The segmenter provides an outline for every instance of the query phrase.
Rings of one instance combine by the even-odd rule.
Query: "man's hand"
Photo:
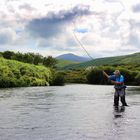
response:
[[[111,80],[112,85],[113,84],[116,84],[116,81]]]
[[[121,85],[124,83],[122,82],[118,82],[111,80],[111,82],[112,84]]]

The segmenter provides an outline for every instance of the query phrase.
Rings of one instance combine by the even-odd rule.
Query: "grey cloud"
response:
[[[0,45],[4,45],[10,43],[11,43],[12,40],[12,36],[6,32],[4,33],[5,32],[0,32]]]
[[[115,2],[120,2],[117,0],[103,0],[106,2],[114,3]]]
[[[118,36],[117,32],[121,31],[120,30],[120,25],[118,23],[117,19],[120,15],[120,13],[116,13],[118,14],[112,14],[109,19],[106,17],[101,18],[101,22],[102,20],[101,25],[101,31],[102,31],[101,35],[102,37],[106,37],[109,38],[107,37],[114,39],[116,39]]]
[[[75,47],[79,45],[76,41],[74,37],[72,36],[68,38],[66,42],[67,46],[73,47],[71,46]]]
[[[138,31],[139,31],[140,26],[140,22],[135,21],[135,20],[132,19],[128,21],[128,22],[130,26],[129,32],[129,36],[126,38],[122,38],[122,46],[127,46],[128,45],[133,46],[137,48],[140,48],[140,39],[137,33],[135,32]]]
[[[128,21],[131,27],[131,29],[138,28],[140,28],[140,22],[136,21],[131,19],[131,20]]]
[[[120,20],[119,18],[123,13],[125,11],[125,7],[122,1],[118,0],[104,0],[105,4],[106,2],[110,4],[115,3],[120,4],[121,8],[121,9],[114,13],[111,13],[111,14],[107,12],[103,12],[105,13],[100,17],[101,23],[100,21],[101,25],[101,29],[103,32],[102,36],[110,37],[112,38],[116,38],[116,31],[117,33],[120,29],[120,26],[118,22]],[[113,37],[112,35],[113,33]]]
[[[52,4],[45,4],[46,7],[54,5]]]
[[[8,9],[10,13],[15,13],[15,9],[11,6],[7,6],[7,10]]]
[[[19,1],[17,0],[7,0],[7,2],[14,1]]]
[[[69,10],[62,10],[57,13],[49,12],[46,17],[34,19],[30,21],[26,27],[27,29],[31,34],[33,36],[45,38],[49,38],[50,37],[55,36],[61,33],[65,33],[66,31],[66,25],[67,25],[73,22],[79,17],[83,16],[90,15],[92,14],[89,9],[89,6],[81,5],[79,5]]]
[[[43,39],[39,39],[41,40],[38,40],[37,45],[39,48],[46,48],[50,49],[51,47],[52,50],[63,51],[69,51],[76,50],[76,47],[72,45],[72,47],[71,44],[70,46],[71,42],[69,42],[62,43],[62,42],[56,39],[54,40],[57,42],[53,42],[53,40],[49,39],[51,40],[46,39],[48,40]],[[71,39],[68,40],[71,41],[69,40],[73,41]],[[74,43],[72,42],[72,43],[72,44]],[[69,43],[70,43],[69,45],[68,43]],[[75,43],[74,45],[76,45]]]
[[[19,9],[26,9],[24,10],[30,11],[37,10],[30,5],[26,3],[24,4],[19,6]]]
[[[5,0],[6,3],[17,1],[20,1],[18,0]]]
[[[128,41],[126,45],[129,45],[137,47],[135,48],[140,48],[140,41],[138,36],[134,34],[130,34]]]
[[[133,12],[140,12],[140,3],[132,7]]]

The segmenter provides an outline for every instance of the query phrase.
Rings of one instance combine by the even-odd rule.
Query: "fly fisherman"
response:
[[[103,74],[110,80],[112,81],[110,82],[114,84],[115,91],[114,96],[114,106],[118,106],[119,104],[119,96],[121,98],[121,102],[123,106],[127,106],[127,104],[125,100],[125,90],[126,86],[124,84],[124,76],[120,74],[120,71],[119,70],[115,70],[114,75],[109,75],[104,71],[103,70]]]

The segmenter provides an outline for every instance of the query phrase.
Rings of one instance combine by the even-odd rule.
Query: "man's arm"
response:
[[[107,77],[109,80],[109,75],[104,71],[103,70],[103,75]]]
[[[112,84],[120,84],[111,78],[110,77],[105,71],[103,71],[103,75],[107,77],[109,79],[110,79]]]
[[[111,77],[104,71],[103,70],[103,75],[104,75],[109,79],[110,79],[112,84],[121,85],[122,85],[124,81],[124,77],[122,76],[121,75],[120,82],[115,81],[112,77]]]

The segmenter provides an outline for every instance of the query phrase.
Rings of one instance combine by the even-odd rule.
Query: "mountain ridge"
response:
[[[84,57],[80,56],[70,53],[66,53],[68,54],[63,54],[56,57],[54,58],[59,59],[67,60],[75,62],[83,62],[88,61],[91,59]]]

